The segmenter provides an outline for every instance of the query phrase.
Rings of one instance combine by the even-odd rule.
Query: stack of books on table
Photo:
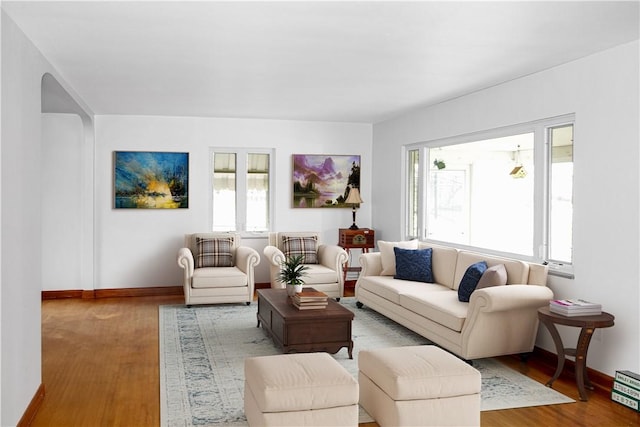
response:
[[[315,309],[322,309],[326,308],[328,303],[328,299],[327,295],[322,292],[313,290],[304,290],[301,292],[295,294],[292,298],[293,305],[300,310]]]
[[[611,399],[628,407],[640,412],[640,375],[629,371],[616,371],[615,378],[611,395]]]
[[[549,310],[554,313],[566,316],[581,316],[598,315],[602,313],[602,308],[601,304],[592,303],[581,299],[564,299],[560,300],[550,300]]]

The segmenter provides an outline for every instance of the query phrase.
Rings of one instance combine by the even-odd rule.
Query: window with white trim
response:
[[[573,143],[574,115],[569,115],[457,137],[406,146],[406,172],[405,237],[432,240],[540,262],[549,262],[560,269],[570,270],[572,261],[573,177]]]
[[[258,233],[267,232],[270,228],[272,206],[271,175],[272,168],[271,164],[273,156],[271,150],[257,149],[217,149],[212,149],[212,231],[232,231]]]

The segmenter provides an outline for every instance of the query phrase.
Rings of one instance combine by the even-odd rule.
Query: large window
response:
[[[265,150],[235,149],[215,149],[212,153],[213,176],[212,205],[212,230],[217,231],[264,232],[270,229],[271,207],[270,175],[272,154]]]
[[[549,233],[548,238],[549,242],[548,259],[560,263],[571,262],[572,258],[573,182],[573,125],[550,127],[547,135],[551,149],[550,154],[551,163],[549,177]]]
[[[416,144],[407,147],[406,237],[433,240],[486,250],[531,260],[551,262],[556,266],[568,266],[572,263],[573,116],[566,116],[461,137]]]

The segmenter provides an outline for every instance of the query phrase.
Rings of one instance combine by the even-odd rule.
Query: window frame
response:
[[[423,241],[427,240],[427,177],[432,160],[429,156],[429,150],[433,148],[449,146],[526,133],[533,133],[534,141],[534,159],[533,230],[533,256],[502,251],[438,240],[428,239],[436,243],[471,250],[480,251],[494,255],[520,259],[531,262],[545,263],[549,265],[551,274],[573,278],[573,258],[570,263],[551,260],[549,256],[550,227],[551,167],[552,148],[550,139],[551,129],[572,124],[574,141],[572,149],[575,155],[575,146],[576,124],[574,113],[513,125],[404,145],[402,155],[402,173],[404,178],[402,184],[402,234],[404,239],[417,238]],[[416,181],[419,186],[417,193],[417,236],[411,235],[408,227],[412,222],[410,216],[410,176],[412,169],[409,164],[411,155],[413,150],[418,150],[418,177]],[[575,178],[572,183],[572,193],[575,193]],[[572,197],[572,210],[576,207]],[[571,214],[575,218],[575,210]]]
[[[275,173],[275,149],[271,148],[243,147],[210,147],[208,160],[209,164],[209,182],[208,215],[209,229],[213,230],[214,226],[213,219],[214,206],[213,208],[214,180],[214,157],[215,153],[232,153],[236,155],[236,217],[235,230],[228,231],[239,233],[242,238],[255,238],[266,237],[274,225],[275,199],[274,187]],[[248,166],[247,159],[249,154],[269,154],[269,180],[268,191],[269,195],[268,224],[267,230],[263,231],[246,231],[247,183]]]

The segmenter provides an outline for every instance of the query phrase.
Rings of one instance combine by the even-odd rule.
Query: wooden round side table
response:
[[[604,312],[598,315],[578,316],[569,317],[551,312],[548,307],[543,307],[538,309],[538,318],[548,329],[553,339],[557,351],[558,363],[556,370],[553,376],[545,385],[551,388],[553,383],[561,374],[567,356],[575,356],[575,369],[576,381],[581,401],[588,401],[585,387],[593,390],[593,386],[589,381],[586,370],[586,363],[588,348],[592,335],[596,328],[604,328],[614,326],[614,315]],[[561,338],[555,324],[582,328],[581,329],[576,348],[564,348]]]

